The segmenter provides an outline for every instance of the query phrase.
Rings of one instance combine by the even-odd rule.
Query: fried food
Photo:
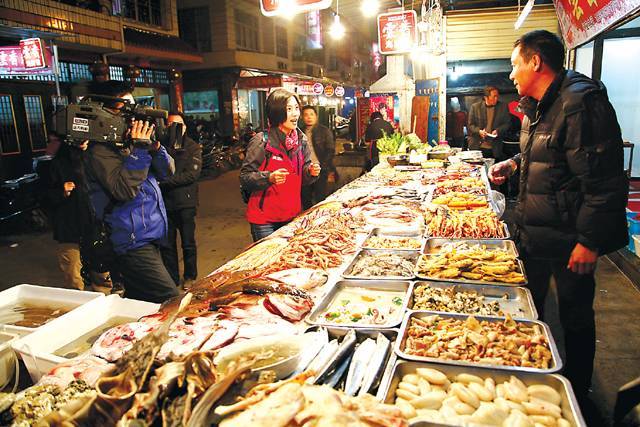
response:
[[[432,201],[432,203],[438,205],[445,205],[452,209],[462,210],[467,209],[471,209],[486,208],[488,205],[488,201],[485,195],[477,195],[473,193],[459,192],[454,191],[452,192],[448,192],[436,197]]]
[[[425,215],[428,224],[427,228],[428,234],[432,237],[459,238],[477,239],[492,238],[505,238],[506,235],[504,222],[500,221],[495,212],[490,207],[465,210],[458,210],[450,209],[445,206],[439,206],[433,211],[428,209]]]
[[[368,248],[383,249],[420,249],[422,243],[420,239],[413,237],[389,236],[372,236],[367,240],[363,246]]]

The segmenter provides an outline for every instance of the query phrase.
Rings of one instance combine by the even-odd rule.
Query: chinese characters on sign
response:
[[[326,85],[324,89],[324,92],[325,96],[329,97],[333,96],[334,92],[334,87],[331,85]]]
[[[51,51],[45,48],[41,40],[37,39],[31,39],[21,40],[19,46],[0,46],[0,74],[9,75],[42,74],[50,73],[53,71],[52,67],[53,61]]]
[[[640,0],[554,0],[555,7],[565,43],[568,49],[574,48],[588,41],[625,17],[631,15],[636,11],[640,9]]]
[[[413,47],[416,43],[417,37],[416,24],[417,18],[416,11],[408,11],[385,13],[378,15],[378,47],[381,54],[394,54],[410,52]]]
[[[238,89],[255,89],[262,88],[283,87],[283,82],[282,77],[278,76],[258,76],[254,77],[241,77],[238,81]]]
[[[312,49],[320,49],[323,47],[322,42],[322,34],[320,12],[319,10],[308,12],[306,18],[307,40],[307,48]]]
[[[41,39],[37,38],[32,38],[30,39],[25,39],[20,41],[20,48],[24,62],[25,68],[30,70],[43,68],[47,66],[45,58],[43,45]]]
[[[281,14],[289,15],[304,12],[325,9],[331,6],[333,0],[260,0],[262,14],[266,16],[275,16]]]

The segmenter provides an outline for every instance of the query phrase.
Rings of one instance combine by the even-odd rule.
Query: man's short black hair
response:
[[[120,98],[128,94],[132,94],[134,89],[133,85],[129,83],[119,81],[110,80],[102,82],[95,82],[91,84],[90,89],[90,94],[100,95],[117,98]],[[112,108],[116,105],[105,101],[104,106],[108,108]]]
[[[386,103],[382,102],[378,105],[378,110],[380,110],[387,109],[388,107]]]
[[[565,51],[563,43],[557,35],[546,30],[535,30],[522,35],[514,44],[514,48],[520,46],[520,53],[527,62],[535,54],[539,55],[542,61],[554,71],[559,72],[563,69],[565,56]]]
[[[484,89],[484,97],[489,97],[493,91],[498,91],[499,94],[499,92],[498,88],[494,86],[486,86]]]
[[[266,101],[266,115],[270,126],[277,126],[286,121],[287,117],[287,104],[289,99],[293,97],[300,107],[301,104],[299,98],[296,94],[283,88],[277,88],[269,95]]]
[[[318,114],[314,106],[310,105],[306,105],[302,107],[301,112],[302,113],[307,110],[313,110],[316,115]]]
[[[370,121],[372,122],[376,119],[384,119],[384,116],[378,111],[376,111],[372,113],[370,117]]]

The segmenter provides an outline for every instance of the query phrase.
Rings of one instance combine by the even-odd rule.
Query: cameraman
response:
[[[176,284],[180,283],[177,246],[177,232],[179,231],[182,244],[182,248],[184,268],[184,287],[188,288],[190,282],[197,278],[197,253],[195,237],[195,220],[198,201],[198,179],[201,173],[202,161],[202,147],[186,135],[187,130],[183,116],[178,112],[170,112],[167,121],[168,130],[165,146],[170,155],[174,158],[176,169],[175,174],[161,181],[160,186],[162,190],[168,218],[168,246],[161,249],[162,258],[167,269]]]
[[[159,303],[178,295],[177,287],[163,264],[158,245],[166,236],[168,222],[164,204],[157,179],[163,179],[173,173],[172,160],[165,149],[159,142],[151,140],[155,125],[134,119],[127,132],[130,143],[121,149],[110,143],[91,141],[89,150],[87,174],[90,195],[96,217],[106,224],[116,258],[117,267],[124,281],[125,297]],[[120,82],[109,81],[97,84],[91,93],[134,101],[131,88]],[[103,105],[117,117],[125,103],[115,101]]]

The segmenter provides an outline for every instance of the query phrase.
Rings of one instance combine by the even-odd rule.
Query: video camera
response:
[[[79,145],[86,141],[111,143],[118,148],[123,148],[132,143],[125,133],[133,120],[154,121],[158,119],[166,119],[168,115],[167,110],[154,109],[143,105],[135,104],[126,99],[97,95],[87,95],[78,103],[70,104],[63,110],[59,111],[54,114],[55,131],[62,136],[67,143],[73,145]],[[110,106],[122,104],[118,109]],[[118,110],[115,114],[112,110]]]

